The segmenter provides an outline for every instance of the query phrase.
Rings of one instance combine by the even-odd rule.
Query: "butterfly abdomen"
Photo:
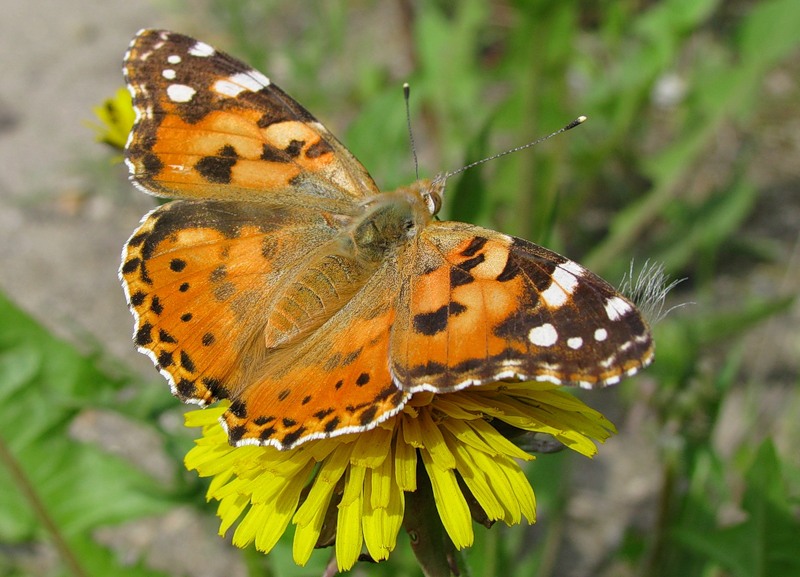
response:
[[[298,341],[320,327],[343,307],[363,286],[380,265],[427,224],[431,217],[424,200],[416,190],[401,189],[394,192],[377,195],[365,203],[363,214],[353,219],[352,223],[328,244],[309,256],[309,263],[300,269],[300,275],[290,281],[270,312],[264,332],[265,344],[268,349],[286,346]]]

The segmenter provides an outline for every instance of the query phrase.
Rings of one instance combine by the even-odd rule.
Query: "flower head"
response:
[[[120,87],[113,97],[107,99],[99,106],[93,107],[93,111],[101,124],[92,125],[96,132],[96,140],[107,144],[116,149],[123,149],[125,145],[134,122],[135,116],[131,101],[131,96],[126,87]]]
[[[238,519],[232,542],[241,548],[253,543],[258,550],[268,553],[292,522],[295,526],[293,553],[296,564],[306,564],[314,548],[334,543],[339,570],[351,568],[364,549],[374,561],[386,559],[394,548],[400,528],[414,526],[407,500],[415,496],[422,483],[429,484],[437,514],[451,543],[460,550],[473,543],[473,518],[487,524],[500,520],[509,525],[535,521],[535,494],[517,461],[534,459],[497,430],[501,428],[550,434],[569,448],[590,457],[597,451],[593,439],[604,441],[615,429],[605,418],[553,384],[537,383],[495,383],[448,394],[417,394],[400,414],[365,432],[312,441],[285,452],[269,446],[231,446],[218,420],[226,406],[191,412],[186,416],[186,426],[203,428],[203,435],[186,457],[186,467],[213,478],[206,497],[219,501],[220,534],[224,534]]]

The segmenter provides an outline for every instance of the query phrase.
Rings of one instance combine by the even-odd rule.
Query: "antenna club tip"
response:
[[[569,130],[576,127],[581,124],[587,120],[587,116],[581,115],[571,122],[566,126],[565,126],[564,130]]]
[[[405,98],[408,99],[408,98],[410,94],[410,86],[408,82],[404,82],[403,85],[403,90]]]

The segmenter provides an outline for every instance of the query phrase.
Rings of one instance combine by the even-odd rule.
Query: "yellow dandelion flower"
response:
[[[501,520],[508,525],[535,521],[535,493],[517,462],[534,459],[500,432],[502,428],[549,434],[576,452],[589,456],[596,454],[595,441],[605,441],[615,428],[600,414],[550,383],[495,383],[448,394],[417,394],[399,415],[366,432],[312,441],[285,452],[269,446],[231,446],[219,420],[226,405],[187,413],[186,426],[202,428],[202,436],[184,460],[187,468],[212,479],[206,498],[217,501],[221,536],[237,522],[232,542],[241,548],[253,544],[259,551],[270,552],[291,522],[295,525],[293,554],[296,564],[306,564],[314,548],[334,544],[338,570],[350,569],[364,551],[375,561],[387,559],[396,546],[397,535],[403,526],[411,535],[413,547],[421,516],[426,506],[436,514],[449,542],[438,549],[469,547],[473,542],[473,518],[487,524]],[[433,504],[419,501],[429,492]]]
[[[101,123],[92,125],[96,132],[96,140],[107,144],[119,150],[124,148],[135,119],[135,115],[130,94],[125,87],[120,87],[113,97],[107,99],[99,106],[93,107],[93,111]]]

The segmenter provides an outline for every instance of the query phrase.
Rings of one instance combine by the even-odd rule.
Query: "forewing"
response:
[[[132,96],[137,118],[125,151],[133,182],[146,192],[172,198],[206,198],[251,200],[255,198],[280,198],[284,202],[307,204],[326,198],[353,201],[379,192],[367,171],[337,139],[307,111],[262,74],[236,59],[190,37],[162,30],[143,30],[134,39],[125,57],[123,72]]]
[[[578,264],[530,242],[471,225],[452,222],[434,222],[420,236],[406,269],[414,271],[406,277],[398,298],[397,313],[391,341],[391,369],[395,380],[403,390],[445,392],[504,379],[540,380],[589,387],[610,385],[648,365],[653,356],[653,345],[648,326],[635,306],[606,282]]]

